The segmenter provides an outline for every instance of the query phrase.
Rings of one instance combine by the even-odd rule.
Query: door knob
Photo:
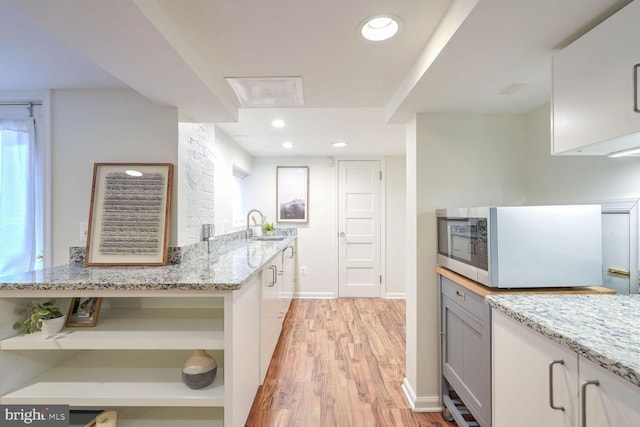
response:
[[[342,232],[338,235],[342,238],[346,238],[346,236],[345,232]]]

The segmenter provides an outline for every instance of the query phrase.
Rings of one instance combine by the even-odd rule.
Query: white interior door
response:
[[[377,161],[339,161],[338,195],[339,199],[338,207],[339,223],[339,259],[338,263],[339,275],[339,297],[381,297],[381,291],[381,162]]]

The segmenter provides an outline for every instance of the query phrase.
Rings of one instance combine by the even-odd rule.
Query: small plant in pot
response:
[[[267,236],[271,236],[273,233],[275,229],[275,227],[273,223],[266,223],[266,221],[263,225],[263,230]]]
[[[36,301],[32,301],[25,308],[25,317],[23,322],[16,322],[13,326],[13,328],[25,334],[32,334],[41,329],[44,335],[52,335],[60,331],[64,325],[65,317],[60,308],[56,305],[54,301],[40,302]]]

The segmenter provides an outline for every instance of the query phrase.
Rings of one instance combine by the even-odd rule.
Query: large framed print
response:
[[[308,223],[309,205],[308,195],[309,181],[309,168],[305,166],[276,166],[276,191],[277,223]]]
[[[168,163],[95,163],[94,167],[85,261],[86,266],[109,265],[166,265],[167,261],[173,165]]]

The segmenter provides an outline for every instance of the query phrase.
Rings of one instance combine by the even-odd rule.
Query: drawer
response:
[[[484,298],[474,293],[443,276],[439,275],[441,282],[441,292],[444,297],[446,297],[460,306],[466,311],[485,321],[489,321],[489,314],[490,312],[489,305],[485,303]]]

